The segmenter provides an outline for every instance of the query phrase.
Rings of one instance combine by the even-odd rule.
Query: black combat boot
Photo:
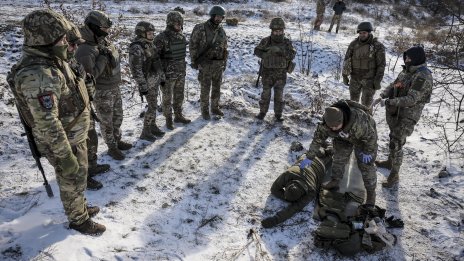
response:
[[[256,119],[263,120],[266,114],[262,112],[259,113],[259,114],[254,117],[258,118]]]
[[[179,123],[188,124],[192,121],[191,120],[186,118],[181,114],[183,113],[178,113],[180,114],[176,114],[174,120],[174,122]]]
[[[174,128],[172,117],[167,117],[166,120],[166,127],[171,130],[175,129]]]
[[[106,227],[93,221],[89,217],[86,221],[79,225],[72,223],[69,224],[69,228],[77,231],[83,234],[88,235],[97,236],[102,234],[102,233],[106,231]]]
[[[118,146],[117,144],[118,149],[123,150],[128,150],[132,148],[134,146],[131,144],[120,140],[119,142],[118,140]]]
[[[339,187],[340,180],[338,179],[333,179],[333,178],[327,183],[322,185],[322,188],[327,190],[334,191],[338,191]]]
[[[89,176],[88,178],[87,176],[87,189],[90,190],[99,190],[103,187],[102,183],[96,180]]]
[[[162,130],[158,128],[157,125],[153,125],[151,128],[151,133],[157,137],[163,137],[165,134],[165,132],[161,131]]]
[[[276,121],[279,122],[283,122],[284,120],[282,117],[282,115],[275,115]]]
[[[224,113],[218,108],[213,109],[211,110],[212,114],[218,115],[220,116],[224,116]]]
[[[94,217],[100,212],[100,208],[97,206],[90,206],[88,205],[86,206],[88,214],[90,218]]]
[[[391,171],[391,172],[386,181],[382,182],[382,187],[387,188],[392,188],[397,184],[399,183],[399,175],[397,171]]]
[[[91,177],[95,176],[99,174],[108,172],[110,168],[110,165],[108,164],[97,164],[96,166],[88,169],[88,172],[90,176]]]
[[[113,159],[118,160],[124,160],[125,158],[124,154],[121,151],[118,147],[109,147],[108,151],[108,155],[112,157]]]
[[[143,130],[140,136],[140,139],[152,142],[156,141],[156,136],[153,135],[149,126],[144,126]]]

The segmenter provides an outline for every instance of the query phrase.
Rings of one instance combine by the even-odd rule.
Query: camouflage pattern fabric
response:
[[[336,33],[338,33],[341,20],[342,16],[340,13],[340,15],[334,14],[332,18],[332,20],[328,31],[331,32],[332,29],[334,24],[336,23]]]
[[[370,34],[367,40],[363,42],[357,38],[351,42],[348,48],[344,59],[346,64],[347,59],[351,59],[351,77],[350,81],[354,84],[350,84],[350,99],[359,102],[359,96],[358,91],[361,92],[367,91],[365,100],[364,98],[362,104],[368,107],[372,105],[372,98],[369,98],[371,91],[365,89],[373,87],[375,94],[375,82],[379,87],[384,74],[386,64],[385,57],[385,47],[375,38]],[[365,102],[371,102],[369,103],[363,103]]]
[[[22,24],[24,36],[24,46],[41,46],[53,44],[58,38],[66,34],[71,28],[69,23],[64,16],[53,11],[48,9],[42,10],[37,10],[30,13],[23,19]]]
[[[24,46],[23,55],[19,63],[19,67],[23,64],[33,64],[20,69],[17,73],[15,79],[15,85],[19,100],[18,104],[24,104],[28,106],[19,108],[33,117],[29,121],[38,149],[42,155],[46,157],[55,170],[62,202],[69,221],[79,224],[85,221],[88,217],[85,205],[84,191],[86,186],[87,168],[87,155],[85,144],[89,127],[90,115],[88,108],[88,97],[85,87],[75,77],[67,63],[59,61],[53,61],[50,55],[36,49]],[[62,160],[67,158],[72,154],[76,155],[79,165],[79,170],[67,176],[62,174]]]
[[[129,62],[133,78],[135,79],[141,92],[147,92],[146,99],[148,104],[148,108],[144,117],[144,128],[156,125],[156,118],[157,100],[160,81],[164,78],[157,49],[154,45],[153,42],[140,37],[138,37],[131,43],[129,50]],[[158,67],[154,64],[160,65]]]
[[[417,66],[405,67],[394,82],[387,87],[381,94],[381,98],[390,98],[386,106],[386,119],[390,129],[390,140],[389,144],[390,152],[389,157],[392,161],[392,173],[398,173],[403,160],[403,147],[406,141],[406,138],[412,134],[415,126],[421,117],[424,106],[430,101],[430,97],[432,92],[433,80],[431,73],[427,68],[425,63]]]
[[[165,86],[161,88],[163,95],[163,113],[166,118],[172,118],[172,111],[174,110],[175,115],[182,115],[182,107],[184,99],[184,92],[185,80],[184,78],[178,79],[172,79],[168,78],[166,81]]]
[[[333,131],[323,122],[319,123],[315,132],[311,143],[309,149],[306,154],[308,158],[312,159],[317,155],[318,151],[324,144],[329,137],[333,138],[333,143],[334,151],[332,169],[332,177],[336,179],[342,179],[345,167],[348,162],[354,146],[355,155],[357,159],[358,166],[363,176],[364,184],[367,190],[375,189],[377,178],[374,163],[378,149],[376,124],[373,118],[369,115],[367,107],[352,101],[342,100],[331,106],[339,108],[343,111],[345,116],[348,120],[344,122],[342,129],[339,131]],[[363,163],[361,153],[368,154],[372,157],[368,163]]]
[[[376,90],[375,91],[374,83],[372,80],[364,79],[357,79],[351,78],[349,86],[350,95],[350,99],[354,101],[359,102],[361,96],[361,105],[362,104],[368,106],[372,104],[374,95]]]
[[[91,119],[88,133],[87,146],[87,153],[89,169],[94,169],[97,167],[97,163],[98,155],[97,157],[98,145],[98,136],[97,132],[95,128],[95,120]]]
[[[118,143],[121,139],[121,132],[120,128],[122,124],[123,118],[123,110],[122,105],[121,92],[119,88],[116,90],[99,90],[97,86],[96,94],[94,100],[94,101],[97,114],[100,120],[100,130],[103,138],[105,142],[108,146],[108,148],[112,148],[116,147]]]
[[[262,75],[263,91],[261,95],[260,106],[260,112],[265,113],[268,111],[271,95],[271,89],[274,89],[274,111],[276,116],[281,116],[284,108],[283,91],[286,83],[288,63],[294,59],[296,52],[291,42],[288,38],[284,38],[284,41],[280,43],[273,41],[270,36],[262,39],[259,45],[254,50],[255,55],[262,59]],[[278,47],[280,53],[269,53],[269,48],[273,48]],[[283,62],[284,67],[279,65]],[[274,67],[272,68],[266,68],[268,67]]]
[[[314,22],[314,29],[316,30],[320,30],[320,26],[323,22],[326,5],[325,0],[317,0],[316,5],[316,18]]]
[[[227,36],[222,26],[216,25],[209,20],[205,23],[197,24],[194,28],[190,40],[189,49],[192,63],[199,58],[199,56],[212,42],[214,39],[214,43],[203,56],[206,58],[199,66],[199,72],[198,77],[201,87],[200,97],[202,112],[209,112],[209,108],[210,92],[211,92],[211,104],[212,109],[219,109],[220,91],[222,80],[223,71],[225,70],[228,56],[227,47]]]

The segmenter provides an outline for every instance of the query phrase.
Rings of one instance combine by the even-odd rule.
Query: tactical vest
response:
[[[70,90],[69,94],[61,96],[59,104],[59,113],[60,117],[73,116],[78,117],[85,109],[89,107],[90,102],[85,82],[84,76],[80,75],[81,72],[73,71],[70,66],[66,66],[66,63],[64,67],[60,69],[65,77],[67,86]]]
[[[141,46],[144,52],[144,58],[145,56],[144,64],[142,68],[143,72],[143,73],[147,78],[149,72],[157,72],[162,70],[159,58],[155,59],[155,48],[153,43],[149,43],[140,41],[135,41],[131,43],[129,48],[132,48],[132,46],[137,45]]]
[[[400,88],[396,88],[396,93],[394,93],[395,89],[390,98],[402,97],[407,95],[410,89],[413,88],[412,83],[414,76],[422,71],[430,71],[427,67],[423,66],[417,69],[414,73],[411,73],[401,72],[397,79],[395,80],[394,84],[400,84],[403,86]],[[423,100],[418,102],[425,103],[430,103],[431,93],[430,91]]]
[[[367,44],[359,44],[354,47],[353,53],[351,58],[352,72],[355,74],[363,74],[361,75],[357,75],[363,78],[371,78],[375,76],[376,62],[376,51],[375,47],[374,42]]]
[[[217,34],[213,29],[212,31],[211,25],[208,25],[209,22],[205,22],[207,23],[204,23],[204,27],[206,39],[206,44],[213,43],[211,44],[212,48],[209,49],[207,55],[208,59],[215,60],[224,60],[225,58],[225,52],[226,52],[224,43],[227,39],[226,40],[226,35],[222,27],[220,25],[217,29]]]
[[[288,65],[288,61],[287,60],[284,56],[278,55],[266,55],[262,60],[263,67],[266,69],[286,69]],[[286,49],[286,41],[285,39],[282,43],[276,44],[271,44],[271,39],[269,39],[269,43],[267,47],[273,46],[277,46],[284,50]]]
[[[175,38],[177,39],[170,39],[169,42],[169,48],[164,54],[162,58],[168,60],[181,60],[185,59],[186,55],[186,47],[187,47],[186,43],[183,39],[179,39]]]

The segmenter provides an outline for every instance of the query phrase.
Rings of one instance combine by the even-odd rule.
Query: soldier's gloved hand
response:
[[[273,216],[271,217],[269,217],[261,221],[262,226],[265,228],[270,228],[276,226],[278,223],[277,217]]]
[[[108,56],[112,56],[112,52],[109,47],[105,46],[100,46],[99,50],[99,54],[101,55]]]
[[[349,85],[349,77],[346,75],[342,75],[343,79],[343,83],[346,85]]]
[[[389,228],[403,228],[404,226],[404,222],[400,219],[398,218],[394,218],[394,216],[390,216],[385,220],[388,225]]]
[[[372,155],[362,152],[359,153],[362,163],[363,162],[365,164],[367,164],[371,162],[373,158]]]
[[[59,159],[59,166],[61,167],[62,171],[61,171],[64,176],[75,174],[79,169],[79,165],[77,159],[73,153],[70,153],[67,157]]]
[[[267,52],[272,54],[279,55],[283,53],[281,49],[282,48],[280,48],[277,46],[272,46],[267,49],[268,50]]]
[[[307,158],[301,161],[299,166],[301,170],[302,169],[303,169],[309,166],[312,162],[312,160],[311,160]]]
[[[374,83],[374,89],[376,90],[380,90],[381,88],[381,81],[379,81],[375,80]]]

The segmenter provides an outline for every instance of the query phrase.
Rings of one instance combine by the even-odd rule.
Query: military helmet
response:
[[[23,31],[24,35],[24,44],[27,46],[37,46],[50,45],[56,42],[56,40],[60,38],[68,32],[70,28],[69,22],[67,21],[65,17],[51,10],[45,9],[47,10],[40,10],[34,11],[30,13],[23,19],[22,24]]]
[[[168,13],[167,17],[166,22],[168,26],[175,26],[173,25],[177,24],[183,25],[183,18],[181,13],[177,11],[172,11]]]
[[[84,38],[83,40],[82,37],[82,36],[78,28],[74,23],[70,22],[69,23],[69,24],[71,28],[67,33],[67,40],[69,43],[76,44],[81,44],[85,42]]]
[[[84,23],[87,25],[89,24],[93,24],[100,27],[108,28],[112,26],[112,22],[108,16],[103,12],[96,10],[94,10],[90,12],[89,13],[85,19]]]
[[[285,24],[284,20],[280,17],[276,17],[272,19],[270,25],[270,29],[285,29]]]
[[[150,31],[155,31],[155,29],[154,25],[150,23],[145,21],[138,22],[135,28],[135,34],[140,37],[146,37],[146,33]]]
[[[373,27],[371,23],[369,22],[361,22],[357,27],[357,33],[359,33],[361,31],[371,32],[373,31]]]
[[[216,5],[214,6],[213,6],[209,12],[209,15],[212,16],[216,15],[221,16],[225,16],[226,12],[224,8],[222,6]]]

